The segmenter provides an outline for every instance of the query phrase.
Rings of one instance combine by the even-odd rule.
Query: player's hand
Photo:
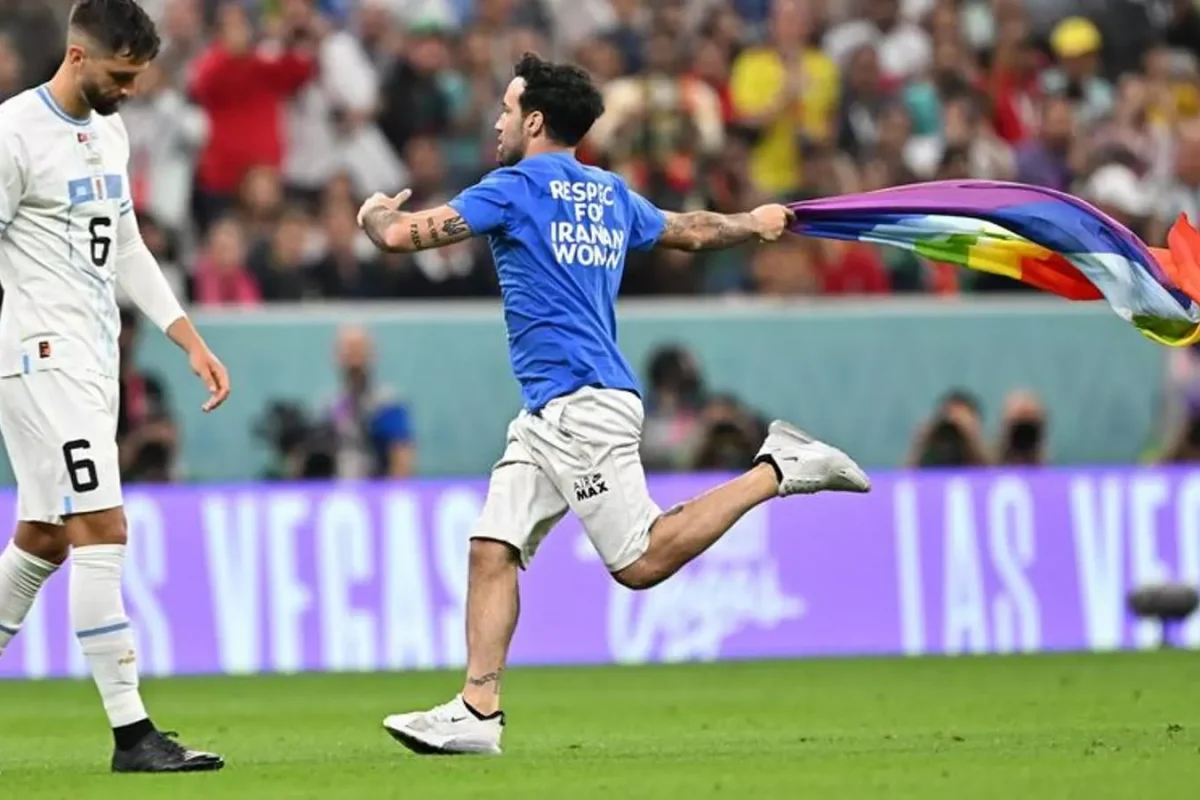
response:
[[[405,189],[394,196],[390,196],[377,192],[365,201],[359,210],[357,219],[358,225],[362,227],[366,215],[377,208],[381,208],[391,211],[395,211],[411,197],[412,193],[411,189]]]
[[[769,204],[757,207],[749,213],[754,221],[756,233],[761,240],[771,242],[778,240],[787,229],[789,225],[795,218],[795,213],[783,205],[775,204]]]
[[[230,391],[230,379],[226,368],[220,360],[209,350],[205,347],[189,355],[189,364],[194,373],[203,381],[210,394],[209,398],[202,406],[202,411],[209,412],[221,405],[228,398]]]

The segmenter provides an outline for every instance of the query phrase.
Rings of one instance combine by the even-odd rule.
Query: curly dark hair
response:
[[[525,84],[520,100],[521,110],[524,116],[534,112],[542,112],[548,137],[557,143],[570,147],[577,145],[604,111],[603,97],[587,72],[578,66],[548,62],[533,53],[525,53],[515,66],[514,75],[524,80]]]
[[[122,56],[136,62],[152,61],[158,54],[161,43],[155,24],[136,0],[76,0],[71,10],[69,24],[71,29],[83,33],[112,54]]]

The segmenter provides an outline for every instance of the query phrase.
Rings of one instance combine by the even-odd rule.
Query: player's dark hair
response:
[[[154,23],[146,12],[136,0],[76,0],[70,14],[70,28],[84,34],[114,55],[120,55],[136,62],[145,62],[154,59],[159,52],[161,41]]]
[[[516,65],[514,75],[524,80],[525,86],[520,99],[521,110],[524,116],[534,112],[542,112],[548,137],[557,143],[570,147],[577,145],[604,111],[603,99],[587,72],[574,65],[548,62],[531,53],[525,53]]]

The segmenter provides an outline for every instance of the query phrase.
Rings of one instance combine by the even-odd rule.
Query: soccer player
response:
[[[500,706],[500,682],[518,615],[518,570],[528,566],[542,540],[569,509],[576,514],[614,579],[630,589],[645,589],[661,583],[715,542],[747,511],[773,497],[824,491],[869,492],[870,480],[848,456],[781,421],[774,421],[750,471],[706,494],[664,512],[651,500],[639,454],[643,409],[634,372],[617,347],[614,308],[627,252],[658,247],[698,250],[727,247],[756,239],[773,242],[783,234],[791,215],[782,205],[765,205],[743,214],[671,213],[656,209],[615,175],[577,162],[573,151],[603,111],[601,95],[583,70],[525,55],[517,65],[497,123],[499,168],[440,208],[414,213],[399,211],[407,190],[392,198],[377,194],[362,205],[358,221],[378,247],[390,251],[411,251],[447,245],[471,236],[488,235],[499,275],[513,370],[522,390],[523,408],[508,429],[506,447],[492,474],[487,498],[470,543],[467,618],[468,669],[464,688],[453,700],[428,711],[387,716],[383,727],[407,748],[419,753],[499,753],[505,718]]]
[[[18,632],[41,586],[71,554],[70,618],[113,730],[115,750],[111,765],[116,772],[171,772],[211,770],[224,766],[219,756],[186,748],[154,727],[140,697],[135,642],[121,592],[126,533],[117,448],[119,312],[113,286],[118,281],[136,305],[186,353],[190,365],[211,392],[203,410],[214,410],[229,395],[228,373],[189,321],[141,237],[132,208],[127,171],[130,142],[116,110],[160,46],[154,25],[135,0],[78,0],[71,11],[64,61],[50,82],[0,103],[0,279],[5,293],[0,319],[0,431],[17,480],[18,522],[14,538],[0,557],[0,652]]]

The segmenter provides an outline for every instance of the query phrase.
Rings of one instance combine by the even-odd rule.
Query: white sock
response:
[[[70,610],[73,628],[88,662],[111,724],[115,728],[136,723],[148,717],[140,696],[133,632],[124,609],[121,578],[125,552],[125,545],[91,545],[73,549],[70,582]]]
[[[56,570],[58,565],[45,561],[18,548],[15,543],[11,542],[0,556],[0,654],[19,631],[42,585]]]

